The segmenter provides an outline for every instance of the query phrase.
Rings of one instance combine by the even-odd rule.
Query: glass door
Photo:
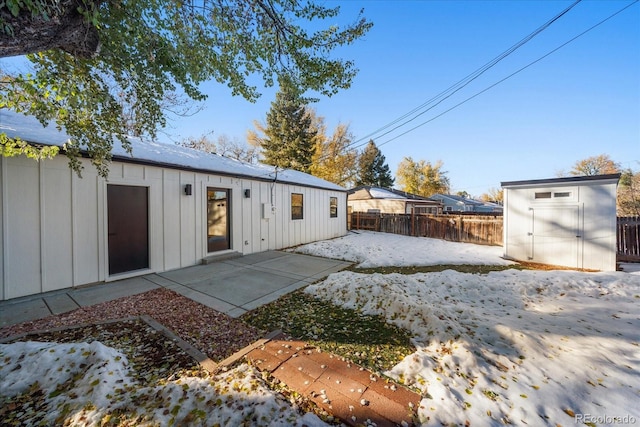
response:
[[[208,187],[207,190],[207,238],[208,252],[212,252],[230,249],[230,241],[229,196],[230,190],[213,188]]]

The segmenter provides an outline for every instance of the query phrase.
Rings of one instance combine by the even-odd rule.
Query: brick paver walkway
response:
[[[358,366],[344,361],[340,358],[320,350],[301,341],[287,341],[274,339],[249,352],[246,357],[260,370],[267,370],[291,389],[308,398],[332,415],[351,427],[375,423],[378,427],[389,426],[410,426],[415,424],[415,417],[421,396],[393,382],[382,378]]]

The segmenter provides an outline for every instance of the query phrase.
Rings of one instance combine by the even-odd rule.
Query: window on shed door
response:
[[[330,218],[336,218],[338,215],[338,202],[337,197],[330,197]]]
[[[303,219],[303,194],[297,193],[291,193],[291,219],[294,220]]]
[[[535,192],[534,197],[536,199],[550,199],[552,194],[551,192]]]

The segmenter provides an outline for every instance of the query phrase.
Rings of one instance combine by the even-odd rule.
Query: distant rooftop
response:
[[[358,186],[347,191],[351,195],[357,193],[361,193],[357,199],[369,198],[374,199],[402,199],[419,200],[430,201],[430,199],[425,197],[390,188],[386,188],[374,186]],[[369,197],[362,197],[366,194]]]
[[[457,202],[460,202],[465,204],[478,205],[485,205],[485,203],[484,202],[469,198],[457,195],[449,194],[436,194],[431,197],[439,197],[448,198]]]

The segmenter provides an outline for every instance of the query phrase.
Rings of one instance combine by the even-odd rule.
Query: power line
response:
[[[431,110],[456,93],[461,90],[501,61],[538,35],[567,13],[578,4],[581,0],[576,1],[539,27],[531,33],[481,67],[468,75],[456,83],[407,113],[376,130],[348,144],[344,149],[357,149],[367,144],[371,137],[388,128],[409,117],[412,117],[378,136],[382,137],[406,125]],[[332,156],[324,155],[315,161],[324,161]],[[397,136],[402,136],[410,131]]]
[[[460,102],[452,107],[408,130],[380,144],[375,144],[379,147],[395,140],[409,133],[426,124],[431,122],[471,100],[518,74],[531,66],[539,62],[562,48],[571,43],[580,37],[606,22],[622,12],[636,3],[640,0],[636,0],[594,25],[542,56],[493,84]]]
[[[356,144],[369,139],[382,131],[415,114],[416,115],[376,137],[381,137],[386,135],[411,122],[432,109],[468,85],[508,56],[538,35],[567,13],[578,4],[582,0],[576,0],[575,2],[556,15],[531,33],[490,61],[465,77],[456,83],[407,113],[376,130],[355,141],[351,145],[355,148],[359,148],[367,142],[357,145]],[[419,111],[432,104],[429,108],[423,111]]]
[[[582,0],[577,0],[571,5],[542,26],[487,64],[449,88],[438,95],[376,131],[347,145],[344,149],[355,149],[367,144],[367,142],[356,145],[382,130],[413,114],[436,100],[442,98],[434,105],[414,117],[379,136],[384,136],[416,119],[453,95],[514,51],[530,40],[557,20]],[[544,59],[580,37],[606,22],[635,4],[640,0],[634,0],[633,2],[624,7],[542,56],[504,78],[460,102],[452,107],[406,131],[381,143],[376,143],[377,148],[387,144],[407,134],[455,109],[489,90]],[[330,156],[322,156],[315,161],[321,161],[326,160]]]

